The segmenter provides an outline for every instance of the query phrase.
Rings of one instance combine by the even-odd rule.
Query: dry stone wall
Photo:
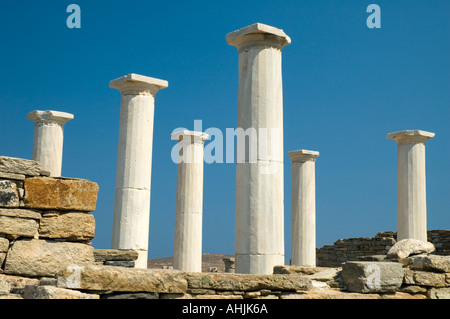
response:
[[[317,265],[324,267],[339,267],[348,261],[383,260],[388,251],[397,242],[395,231],[378,232],[374,237],[366,237],[339,239],[332,245],[327,245],[317,249]],[[433,243],[436,249],[435,254],[442,255],[450,255],[450,230],[429,230],[427,233],[429,242]]]

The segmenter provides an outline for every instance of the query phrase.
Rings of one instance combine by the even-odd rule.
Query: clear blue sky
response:
[[[177,126],[193,129],[194,119],[203,120],[203,127],[232,128],[237,126],[238,54],[236,48],[227,45],[225,38],[227,33],[257,22],[268,24],[282,29],[292,38],[292,44],[283,49],[285,176],[285,233],[286,261],[290,256],[291,162],[286,152],[303,148],[321,152],[316,164],[317,204],[317,246],[329,245],[339,238],[372,236],[381,231],[396,229],[396,144],[385,137],[387,133],[407,129],[419,129],[435,132],[437,137],[427,142],[428,229],[450,229],[450,84],[450,2],[446,0],[380,0],[210,1],[74,0],[18,1],[1,1],[0,8],[0,155],[31,158],[33,135],[33,122],[26,119],[26,113],[37,109],[66,111],[76,116],[65,127],[63,175],[96,181],[100,187],[96,212],[96,237],[93,241],[94,248],[109,248],[111,238],[119,122],[120,92],[108,87],[111,80],[132,72],[167,80],[170,87],[156,94],[149,249],[149,258],[173,256],[176,179],[176,165],[171,161],[170,152],[174,144],[169,135]],[[203,253],[234,253],[235,164],[206,164],[205,168],[203,242]],[[66,8],[71,2],[81,6],[81,29],[68,29]],[[381,7],[381,29],[368,29],[366,8],[373,2]]]

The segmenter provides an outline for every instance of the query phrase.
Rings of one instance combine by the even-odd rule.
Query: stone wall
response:
[[[365,237],[341,239],[335,241],[333,245],[327,245],[317,249],[317,265],[325,267],[340,267],[343,263],[348,261],[369,260],[377,259],[382,260],[389,250],[396,242],[396,231],[386,231],[377,233],[374,237]],[[450,230],[430,230],[428,233],[428,241],[433,243],[436,248],[435,254],[442,255],[450,255]]]

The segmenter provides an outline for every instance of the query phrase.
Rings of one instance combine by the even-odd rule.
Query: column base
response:
[[[274,266],[283,265],[285,264],[284,255],[272,255],[268,254],[264,255],[258,254],[235,254],[235,272],[245,274],[260,274],[264,275],[273,274],[273,270]]]

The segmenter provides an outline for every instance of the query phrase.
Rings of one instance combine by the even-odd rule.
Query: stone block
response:
[[[138,259],[139,254],[136,250],[128,249],[97,249],[95,250],[94,251],[94,256],[96,261],[134,261]]]
[[[349,291],[362,293],[381,292],[394,292],[402,285],[404,272],[401,264],[392,262],[365,262],[353,261],[351,262],[347,262],[343,265],[341,274],[343,282]]]
[[[101,296],[101,299],[159,299],[159,294],[157,293],[113,293],[111,294],[105,294]]]
[[[33,238],[38,234],[39,223],[38,219],[34,219],[17,217],[8,216],[8,214],[1,214],[5,211],[0,209],[0,234],[13,237],[13,238],[22,237],[29,237]]]
[[[19,207],[20,202],[19,195],[16,184],[15,183],[10,181],[11,180],[0,180],[0,207]]]
[[[142,269],[107,266],[88,265],[86,266],[71,266],[60,272],[58,276],[58,287],[87,290],[98,291],[131,292],[146,292],[169,293],[185,293],[187,288],[187,282],[185,278],[185,273],[172,270],[160,270]]]
[[[105,260],[104,265],[108,266],[125,267],[130,268],[134,268],[135,266],[135,261],[106,261]]]
[[[52,210],[64,210],[83,211],[90,212],[95,211],[98,191],[99,189],[98,184],[87,180],[77,179],[51,178],[47,177],[34,177],[25,179],[24,184],[25,192],[24,201],[25,207]]]
[[[440,272],[445,272],[450,273],[450,256],[432,255],[418,255],[416,256],[409,257],[410,264],[412,269],[423,270],[433,271]]]
[[[0,253],[6,253],[8,251],[9,247],[9,240],[6,238],[0,237]],[[1,266],[1,262],[0,264]]]
[[[12,290],[23,289],[28,285],[37,285],[39,281],[38,279],[29,278],[23,277],[0,274],[0,295],[5,294],[9,294]]]
[[[20,174],[30,176],[36,176],[40,175],[42,169],[40,163],[36,161],[10,157],[0,156],[0,171],[9,173],[14,174]]]
[[[39,238],[66,239],[70,241],[81,241],[92,240],[95,235],[95,219],[93,215],[89,213],[71,212],[65,213],[53,212],[43,213],[39,230]]]
[[[450,288],[433,288],[429,290],[428,295],[430,299],[450,299]]]
[[[52,276],[65,269],[72,264],[77,264],[81,265],[94,263],[93,249],[91,246],[79,243],[32,239],[24,239],[22,240],[17,240],[12,246],[8,253],[5,263],[4,272],[8,274],[20,275],[34,277]]]
[[[254,291],[264,289],[286,291],[284,290],[296,291],[307,290],[310,285],[310,279],[305,275],[294,274],[288,275],[252,275],[242,274],[206,273],[187,273],[188,287],[191,289],[207,289],[222,290],[245,291]]]
[[[446,273],[436,273],[425,271],[405,269],[405,273],[404,280],[405,284],[425,286],[431,287],[435,287],[439,288],[447,286],[446,279]]]
[[[428,242],[424,242],[419,240],[413,239],[403,239],[398,242],[391,247],[388,252],[387,255],[388,258],[397,259],[402,259],[406,258],[411,255],[425,253],[430,253],[434,251],[436,247],[432,243]]]
[[[78,291],[50,286],[26,286],[24,290],[24,296],[23,294],[24,299],[100,299],[100,296],[97,294],[93,294],[83,293]]]

